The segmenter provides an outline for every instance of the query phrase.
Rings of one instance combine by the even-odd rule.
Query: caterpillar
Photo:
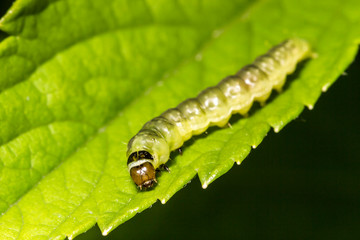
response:
[[[232,114],[238,113],[244,115],[248,112],[254,101],[264,103],[270,95],[273,89],[280,91],[285,82],[286,76],[294,71],[298,62],[312,56],[310,46],[307,41],[297,38],[291,38],[270,49],[266,54],[260,56],[251,64],[244,67],[235,74],[227,77],[221,81],[215,86],[207,88],[200,93],[197,97],[188,99],[182,102],[175,108],[168,109],[159,116],[147,122],[142,128],[128,143],[127,158],[127,165],[131,177],[140,190],[152,188],[156,182],[156,171],[161,168],[169,169],[165,165],[169,158],[170,152],[179,148],[189,139],[194,135],[202,134],[210,126],[217,125],[215,126],[223,127],[227,124]]]

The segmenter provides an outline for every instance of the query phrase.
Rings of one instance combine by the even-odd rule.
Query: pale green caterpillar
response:
[[[285,83],[286,75],[292,73],[295,69],[297,63],[312,56],[310,45],[304,40],[296,38],[291,38],[274,47],[265,54],[257,58],[254,63],[246,66],[237,73],[224,79],[214,87],[210,87],[204,90],[195,98],[191,98],[184,101],[175,108],[170,109],[166,111],[159,116],[147,122],[137,134],[129,141],[127,154],[129,171],[132,178],[136,184],[140,189],[146,189],[152,187],[156,181],[156,169],[162,166],[167,169],[165,164],[169,158],[170,152],[181,147],[183,143],[195,135],[203,133],[210,126],[215,125],[222,127],[226,125],[231,115],[236,113],[245,114],[249,111],[254,101],[265,102],[270,95],[273,89],[280,90]]]

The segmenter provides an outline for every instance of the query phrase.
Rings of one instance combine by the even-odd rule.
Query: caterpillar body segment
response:
[[[127,154],[129,171],[132,178],[136,184],[140,189],[147,189],[152,187],[156,181],[156,169],[167,162],[169,158],[170,152],[181,147],[183,143],[195,135],[203,133],[210,126],[215,125],[221,127],[226,125],[232,114],[239,113],[244,115],[248,112],[255,100],[264,103],[270,95],[273,89],[280,90],[285,82],[286,76],[295,70],[297,63],[312,56],[310,45],[304,40],[296,38],[291,38],[274,47],[265,54],[260,56],[251,64],[244,67],[234,75],[229,76],[219,82],[216,86],[210,87],[204,90],[195,98],[188,99],[179,104],[176,108],[172,108],[166,111],[159,116],[147,122],[137,134],[129,141]]]

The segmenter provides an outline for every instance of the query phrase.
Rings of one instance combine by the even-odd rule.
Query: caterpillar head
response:
[[[152,163],[153,161],[153,157],[149,152],[145,151],[136,151],[138,152],[134,152],[129,156],[128,161],[128,166],[130,173],[131,176],[136,185],[138,186],[140,190],[145,190],[151,188],[156,182],[157,184],[156,177],[156,172],[154,167]]]

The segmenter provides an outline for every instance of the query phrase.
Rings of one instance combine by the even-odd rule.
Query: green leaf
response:
[[[112,1],[104,2],[93,0],[66,1],[62,0],[50,1],[18,0],[0,21],[0,29],[10,35],[0,43],[0,157],[1,161],[0,196],[0,233],[1,239],[56,239],[73,238],[97,223],[105,236],[117,226],[153,204],[159,199],[165,203],[197,174],[204,187],[229,170],[235,162],[239,163],[261,142],[272,126],[277,132],[299,115],[305,106],[312,108],[322,92],[327,89],[354,59],[360,38],[358,1],[304,1],[297,3],[290,1],[161,1]],[[128,174],[125,155],[127,141],[138,131],[145,122],[171,107],[231,74],[282,40],[295,36],[307,39],[319,57],[302,64],[280,95],[276,94],[264,108],[254,110],[249,118],[232,118],[232,128],[211,128],[208,134],[189,139],[182,156],[173,154],[170,163],[171,173],[160,174],[158,186],[152,191],[139,193]]]

